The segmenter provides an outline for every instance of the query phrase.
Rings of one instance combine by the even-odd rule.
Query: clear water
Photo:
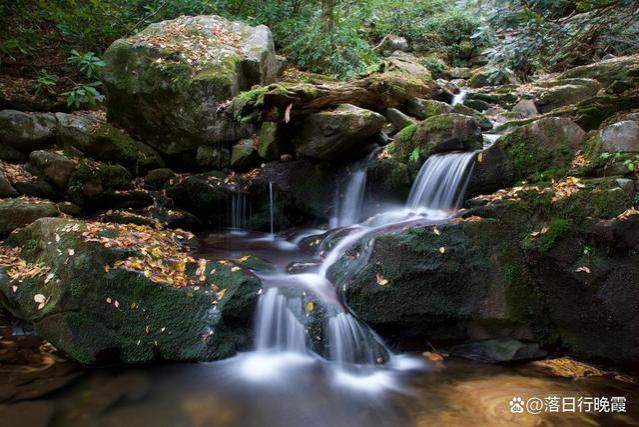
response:
[[[361,219],[364,202],[368,165],[374,153],[354,164],[348,178],[343,186],[338,186],[334,199],[333,215],[330,221],[331,228],[350,226],[358,223]]]

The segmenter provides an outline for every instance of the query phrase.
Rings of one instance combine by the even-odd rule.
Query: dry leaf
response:
[[[591,272],[590,268],[586,266],[581,266],[576,269],[575,272],[584,272],[588,274],[592,273]]]
[[[34,302],[41,304],[45,302],[46,301],[46,297],[42,294],[35,294],[33,298]]]
[[[378,285],[383,286],[387,285],[389,283],[388,279],[384,278],[382,274],[378,272],[377,274],[376,272],[376,281]]]
[[[446,250],[447,249],[443,246],[439,248],[439,252],[442,254],[445,254]]]

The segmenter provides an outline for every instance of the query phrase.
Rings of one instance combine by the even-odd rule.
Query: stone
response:
[[[517,80],[513,72],[509,70],[500,70],[495,66],[491,65],[487,65],[474,70],[468,82],[469,87],[474,88],[479,88],[489,86],[495,86],[517,84]]]
[[[231,168],[234,170],[246,170],[256,165],[259,160],[258,152],[252,139],[247,139],[240,142],[232,147],[231,154]]]
[[[46,147],[55,143],[55,137],[57,126],[55,115],[48,113],[29,113],[12,110],[2,110],[0,113],[0,144],[9,146],[20,151],[27,153],[33,150]]]
[[[546,113],[558,108],[579,103],[596,95],[602,87],[596,80],[590,79],[567,79],[549,82],[538,92],[536,106],[541,113]]]
[[[472,69],[464,67],[453,67],[448,70],[447,73],[450,77],[452,79],[462,79],[466,80],[470,78],[472,74]]]
[[[264,85],[273,82],[279,70],[270,29],[264,26],[253,27],[238,21],[230,21],[218,16],[184,16],[173,20],[154,23],[134,36],[116,41],[109,47],[103,56],[107,63],[101,77],[108,93],[107,104],[109,118],[115,125],[123,127],[133,135],[164,154],[177,154],[202,145],[210,145],[217,142],[237,140],[250,135],[250,126],[240,126],[233,118],[217,111],[220,104],[255,85]],[[227,40],[219,40],[222,34]]]
[[[0,199],[0,237],[4,237],[16,229],[29,224],[40,218],[47,217],[55,217],[59,215],[59,211],[54,203],[46,201],[32,201],[20,199]]]
[[[457,104],[453,107],[453,112],[456,113],[471,117],[477,120],[479,125],[483,131],[487,131],[493,129],[493,122],[484,114],[461,103]]]
[[[281,155],[285,153],[286,148],[279,136],[279,125],[275,122],[266,121],[262,123],[259,135],[258,146],[258,153],[261,158],[267,160],[277,160]]]
[[[29,157],[24,153],[10,146],[0,143],[0,160],[5,161],[11,163],[25,163]]]
[[[172,179],[177,175],[170,169],[166,168],[160,168],[149,171],[145,177],[144,181],[146,186],[152,189],[160,190]]]
[[[472,197],[483,194],[490,194],[500,189],[509,187],[513,184],[515,175],[513,166],[506,153],[500,145],[496,143],[478,153],[474,167],[470,176],[466,193],[468,197]]]
[[[414,123],[411,118],[399,110],[394,108],[388,108],[385,115],[386,119],[393,125],[395,131],[400,131],[406,127]]]
[[[409,44],[406,38],[404,37],[394,35],[390,34],[386,39],[383,45],[383,49],[393,52],[396,51],[406,52],[410,50]]]
[[[362,149],[364,145],[380,132],[385,122],[385,117],[377,113],[348,104],[342,104],[333,110],[310,114],[304,119],[293,138],[293,143],[299,156],[309,157],[320,160],[334,160]]]
[[[412,116],[423,120],[436,115],[452,113],[454,111],[452,106],[444,102],[434,100],[417,98],[413,98],[406,103],[404,107],[405,111]]]
[[[386,60],[396,69],[412,77],[424,82],[432,80],[431,72],[420,62],[420,60],[413,55],[405,52],[397,51],[392,53]]]
[[[115,194],[117,192],[130,189],[132,181],[132,175],[127,169],[120,165],[116,165],[100,163],[87,159],[83,159],[79,163],[75,171],[69,179],[68,192],[71,201],[81,207],[86,209],[90,208],[95,209],[99,207],[98,201]]]
[[[196,163],[199,168],[207,170],[220,170],[228,168],[230,165],[230,161],[231,157],[228,148],[214,146],[202,145],[197,148],[196,157]]]
[[[66,190],[70,178],[77,166],[77,163],[63,155],[52,151],[39,150],[31,152],[29,159],[29,164],[36,174],[44,177],[55,186],[58,190]]]
[[[17,191],[13,187],[2,171],[0,169],[0,199],[5,198],[9,198],[16,197],[19,195]]]
[[[483,112],[492,108],[492,105],[487,102],[480,99],[476,99],[470,98],[464,101],[463,105],[480,112]]]
[[[639,76],[639,55],[617,57],[587,65],[576,67],[569,70],[560,75],[559,79],[576,78],[585,78],[594,79],[600,82],[606,87],[619,80],[634,81],[636,86]]]
[[[537,176],[552,168],[564,168],[569,167],[575,155],[580,149],[586,135],[584,130],[568,118],[545,117],[525,125],[515,128],[497,141],[498,145],[503,149],[513,166],[515,179],[522,179]]]
[[[172,180],[174,183],[165,184],[165,190],[168,197],[172,199],[175,206],[194,215],[204,224],[218,227],[231,226],[229,219],[233,194],[237,191],[232,187],[224,183],[226,175],[220,172],[209,172]]]
[[[245,270],[235,271],[232,263],[206,261],[202,282],[195,273],[199,263],[187,262],[185,275],[195,280],[196,285],[174,283],[158,278],[153,282],[142,270],[118,268],[117,263],[140,253],[141,247],[132,246],[134,252],[87,239],[83,234],[91,227],[98,236],[109,239],[126,238],[124,234],[139,232],[132,227],[112,224],[100,224],[98,228],[82,221],[50,218],[40,220],[10,237],[4,244],[23,249],[20,255],[26,262],[48,268],[54,276],[23,277],[17,292],[11,290],[15,283],[0,271],[0,289],[3,304],[16,317],[33,323],[38,336],[50,342],[68,357],[85,365],[95,365],[119,363],[144,363],[154,361],[192,361],[217,359],[231,356],[240,349],[249,348],[248,331],[261,282]],[[165,232],[148,228],[143,231],[148,234],[160,233],[179,256],[187,257],[189,236],[183,232]],[[41,306],[33,301],[37,294],[46,296]],[[175,261],[163,259],[165,265],[174,266]],[[222,293],[211,291],[212,285]],[[154,245],[146,238],[145,245]],[[154,246],[156,252],[164,247]]]
[[[418,124],[412,139],[413,143],[416,147],[427,147],[430,153],[438,153],[450,151],[460,150],[464,151],[477,149],[482,147],[482,142],[481,129],[478,123],[474,118],[458,114],[443,114],[431,117]]]
[[[602,147],[603,150],[609,152],[639,152],[639,120],[623,120],[609,125],[601,131]]]
[[[532,117],[539,115],[539,112],[535,104],[534,100],[530,99],[521,99],[512,109],[511,111],[517,114],[523,118],[527,118]]]
[[[621,178],[619,178],[615,180],[615,181],[619,187],[620,188],[629,196],[627,197],[633,197],[636,191],[635,188],[635,181],[631,179]]]

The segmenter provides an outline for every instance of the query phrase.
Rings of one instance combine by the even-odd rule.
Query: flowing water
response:
[[[376,426],[409,427],[477,425],[481,426],[596,425],[603,417],[596,414],[512,414],[509,404],[513,397],[580,396],[625,396],[631,404],[639,399],[636,386],[623,379],[596,377],[576,381],[552,375],[538,366],[523,364],[508,366],[481,365],[454,359],[432,361],[419,355],[399,355],[391,353],[378,335],[352,313],[328,278],[330,267],[359,240],[380,232],[438,223],[451,218],[460,205],[476,152],[431,156],[421,169],[405,207],[326,234],[342,237],[322,258],[302,251],[297,244],[306,236],[316,235],[318,230],[303,230],[294,236],[266,236],[254,233],[202,234],[201,256],[213,259],[255,255],[274,266],[276,271],[257,273],[264,285],[255,315],[254,350],[220,362],[176,365],[88,373],[72,387],[61,390],[42,400],[46,410],[56,414],[50,426],[113,426],[132,425],[162,427],[177,426],[191,427],[316,426],[358,427]],[[615,415],[615,425],[638,425],[639,405],[629,405],[628,413]],[[317,337],[309,335],[309,324],[314,321],[323,322],[325,351],[314,348]],[[313,294],[323,305],[323,318],[310,317],[305,297]],[[243,228],[242,213],[248,208],[239,195],[233,206],[234,227]],[[24,421],[24,407],[0,414],[5,422]],[[288,268],[294,260],[309,267],[301,274],[289,274]],[[268,186],[271,208],[271,232],[274,232],[272,186]]]
[[[361,219],[362,209],[364,202],[368,165],[375,152],[356,163],[353,167],[348,180],[346,182],[344,188],[337,187],[334,199],[333,215],[330,221],[331,228],[350,226],[358,223]]]

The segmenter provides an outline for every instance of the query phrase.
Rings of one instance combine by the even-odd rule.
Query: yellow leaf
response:
[[[110,267],[109,265],[105,265],[104,267],[104,271],[108,273],[110,271]]]
[[[109,297],[107,297],[106,300],[107,303],[110,304],[112,303],[112,299]]]
[[[444,254],[446,252],[446,248],[443,246],[439,248],[439,252],[442,254]]]
[[[480,152],[477,157],[477,162],[483,162],[483,153]]]
[[[438,236],[441,235],[441,231],[436,227],[434,227],[433,230],[434,234]]]
[[[226,292],[226,289],[222,289],[217,293],[218,299],[222,299],[224,296]]]
[[[240,270],[240,267],[236,266],[235,266],[230,269],[232,270],[230,271],[235,272]]]
[[[314,303],[311,301],[306,304],[306,311],[310,313],[311,312],[314,310]]]

